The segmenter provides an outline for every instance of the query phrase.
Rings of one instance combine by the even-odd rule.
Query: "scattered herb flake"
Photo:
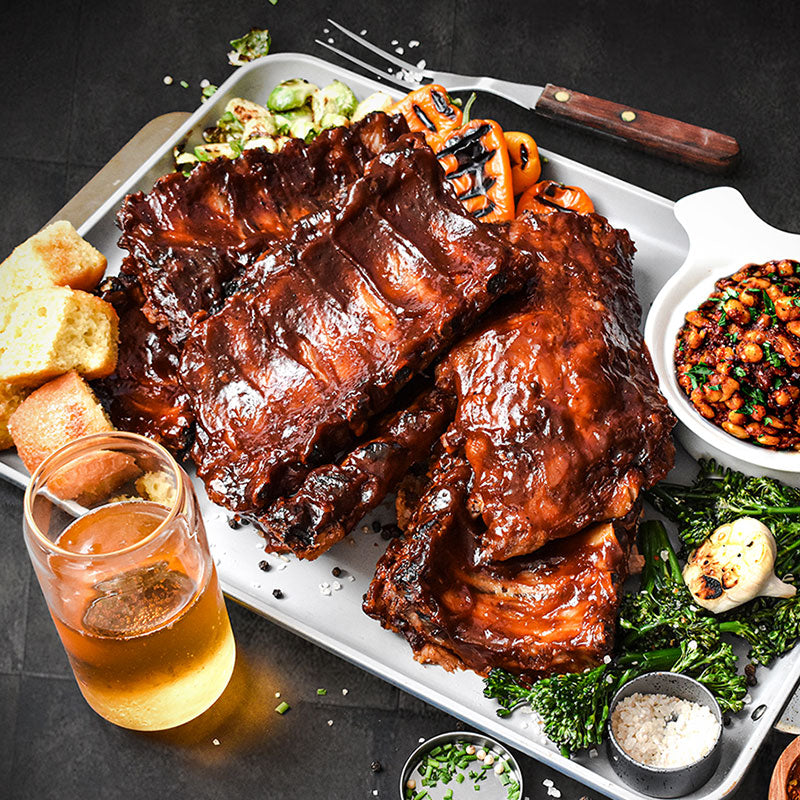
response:
[[[234,66],[239,66],[267,55],[271,45],[271,36],[267,29],[253,28],[242,37],[230,41],[233,50],[228,55],[229,63]]]

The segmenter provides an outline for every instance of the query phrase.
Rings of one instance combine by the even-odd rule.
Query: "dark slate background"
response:
[[[0,70],[4,100],[0,141],[0,258],[42,225],[147,121],[167,111],[195,109],[202,78],[220,84],[229,74],[227,41],[255,25],[272,30],[275,51],[304,51],[324,56],[313,43],[331,16],[357,31],[365,27],[376,44],[420,40],[412,56],[444,69],[532,82],[552,82],[730,133],[739,139],[745,157],[734,175],[716,179],[571,130],[558,128],[500,100],[480,98],[479,113],[498,117],[507,127],[530,130],[541,145],[674,199],[712,185],[731,184],[743,192],[754,209],[773,225],[800,232],[800,108],[800,12],[795,2],[664,2],[577,0],[554,2],[515,0],[396,2],[297,0],[226,2],[95,2],[30,0],[7,8],[0,31]],[[140,735],[107,725],[87,708],[77,689],[28,563],[21,537],[21,492],[0,484],[0,796],[9,798],[178,797],[362,798],[395,797],[399,768],[419,738],[454,728],[456,721],[235,605],[229,605],[241,658],[232,687],[212,711],[176,732]],[[789,736],[772,734],[735,797],[740,800],[764,797],[772,767]],[[566,800],[596,795],[527,758],[523,760],[529,797],[543,796],[542,779],[552,778]],[[276,690],[293,706],[283,718],[273,712]],[[384,766],[378,774],[369,769],[374,758]],[[329,688],[327,697],[315,696],[320,685]],[[167,73],[176,79],[170,87],[161,82]]]

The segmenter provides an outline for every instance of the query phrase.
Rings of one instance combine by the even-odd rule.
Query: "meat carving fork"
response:
[[[543,87],[486,77],[477,77],[420,68],[380,48],[329,18],[331,25],[361,46],[401,69],[397,73],[377,67],[317,38],[315,42],[369,72],[407,90],[412,90],[431,82],[440,84],[452,92],[470,90],[484,91],[504,98],[554,121],[593,132],[655,155],[707,172],[721,173],[730,170],[738,162],[740,151],[738,143],[734,138],[711,130],[594,97],[566,88],[549,84]]]

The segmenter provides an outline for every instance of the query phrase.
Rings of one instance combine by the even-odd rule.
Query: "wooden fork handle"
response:
[[[721,173],[729,171],[738,161],[740,154],[739,144],[734,138],[714,131],[591,96],[547,83],[535,107],[538,113],[556,122],[591,130],[652,154],[708,172]]]

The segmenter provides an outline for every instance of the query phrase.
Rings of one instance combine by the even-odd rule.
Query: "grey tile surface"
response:
[[[0,46],[3,74],[3,151],[16,157],[52,161],[64,161],[68,151],[76,55],[75,43],[79,25],[80,0],[66,0],[58,3],[14,3],[12,24],[10,10],[6,6],[0,31]]]
[[[3,543],[3,556],[0,560],[0,673],[18,672],[22,666],[24,651],[27,614],[27,594],[32,572],[23,541],[22,533],[21,492],[6,487],[0,496],[0,537]]]
[[[63,206],[67,199],[65,178],[67,169],[65,163],[22,160],[16,157],[0,158],[0,184],[6,197],[0,217],[0,259],[4,259],[16,245],[34,233]]]
[[[12,766],[15,761],[15,750],[16,744],[15,737],[20,684],[22,679],[19,674],[10,675],[0,674],[0,753],[4,754],[0,761],[0,787],[7,787],[10,783]]]

